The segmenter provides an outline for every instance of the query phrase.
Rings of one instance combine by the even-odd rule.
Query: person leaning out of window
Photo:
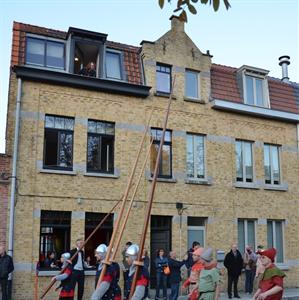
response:
[[[87,76],[92,77],[96,77],[96,66],[94,62],[89,62],[86,67],[84,67],[79,71],[79,75]]]

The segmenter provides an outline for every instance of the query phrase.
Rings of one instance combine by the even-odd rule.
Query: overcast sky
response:
[[[216,14],[210,6],[198,5],[198,15],[189,15],[189,20],[185,27],[186,32],[202,52],[209,50],[213,57],[212,62],[237,67],[245,64],[269,70],[269,76],[281,78],[281,69],[278,64],[278,57],[286,54],[291,56],[291,64],[289,68],[289,76],[292,81],[299,82],[298,59],[298,26],[298,0],[229,0],[232,7],[227,12],[222,3]],[[5,145],[5,135],[8,83],[13,21],[21,22],[66,31],[71,26],[108,34],[108,40],[138,46],[142,40],[154,41],[171,28],[169,18],[177,0],[172,0],[172,6],[165,1],[165,9],[161,10],[158,5],[158,0],[30,0],[0,0],[0,96],[0,152],[4,153]]]

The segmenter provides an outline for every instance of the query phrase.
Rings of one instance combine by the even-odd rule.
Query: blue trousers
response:
[[[177,300],[179,293],[179,287],[180,283],[179,282],[177,283],[171,283],[171,292],[170,299],[168,300]]]
[[[253,289],[253,285],[255,276],[255,270],[245,270],[245,292],[248,293],[252,293]]]
[[[163,298],[166,299],[167,299],[167,277],[164,273],[160,272],[157,272],[156,277],[157,275],[157,280],[156,293],[155,298],[159,298],[160,291],[161,287],[163,291]]]

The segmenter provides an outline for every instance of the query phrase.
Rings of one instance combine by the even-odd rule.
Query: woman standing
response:
[[[164,249],[159,249],[158,253],[157,251],[157,256],[155,260],[157,282],[155,300],[159,299],[160,290],[162,287],[163,293],[163,298],[164,300],[167,299],[167,276],[168,275],[164,274],[164,268],[168,266],[168,260],[165,254],[165,253]]]

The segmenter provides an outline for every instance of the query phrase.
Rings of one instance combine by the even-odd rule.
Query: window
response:
[[[159,177],[170,178],[172,177],[172,144],[171,131],[167,130],[166,130],[165,134],[165,138],[163,146],[162,152],[159,163],[159,171],[158,175]],[[151,174],[153,175],[159,148],[163,130],[159,129],[156,129],[152,128],[151,131],[151,135],[153,139],[153,142],[151,150],[151,160],[150,164],[151,170]]]
[[[98,121],[88,120],[88,129],[87,152],[87,172],[114,173],[114,145],[115,127],[114,123]]]
[[[267,223],[267,244],[268,248],[272,248],[272,247],[276,248],[277,252],[276,257],[276,262],[279,263],[283,263],[284,261],[284,253],[283,240],[284,222],[280,220],[268,220]]]
[[[55,169],[72,170],[73,160],[73,138],[74,122],[74,118],[54,116],[52,115],[46,115],[45,120],[45,126],[44,149],[44,168]]]
[[[205,178],[205,153],[204,136],[202,135],[187,134],[187,177],[196,178]]]
[[[247,75],[245,75],[245,84],[244,88],[245,96],[245,102],[246,104],[258,106],[265,107],[267,102],[266,99],[266,91],[265,93],[266,88],[265,83],[265,79],[251,76]]]
[[[240,182],[253,182],[253,164],[252,147],[252,143],[250,142],[237,140],[236,143],[236,180]]]
[[[188,240],[188,249],[192,248],[192,243],[195,241],[199,242],[201,246],[201,247],[205,247],[205,228],[206,218],[198,217],[188,217],[187,221],[188,229],[187,227],[188,234],[187,232]]]
[[[121,64],[121,53],[114,51],[106,51],[106,65],[105,63],[106,69],[106,77],[108,78],[121,80],[122,79]]]
[[[58,42],[42,39],[27,37],[26,54],[26,64],[28,64],[46,67],[60,69],[65,69],[65,54],[64,43]]]
[[[193,98],[198,99],[199,97],[199,90],[198,79],[199,73],[194,71],[186,70],[185,75],[185,96],[189,98]]]
[[[256,248],[256,244],[255,225],[255,220],[239,219],[238,220],[238,244],[239,250],[241,254],[245,253],[245,249],[246,245],[250,245],[254,250]]]
[[[91,265],[96,266],[96,261],[94,255],[94,250],[99,245],[103,243],[107,245],[109,244],[110,240],[113,230],[113,214],[111,214],[101,226],[94,234],[85,246],[85,255],[86,259],[89,256],[91,260]],[[85,240],[89,236],[102,220],[106,215],[105,213],[85,212]]]
[[[171,89],[171,67],[166,65],[158,64],[156,66],[156,89],[158,93],[160,93],[169,94]]]
[[[52,251],[55,253],[55,260],[59,260],[61,255],[65,252],[69,251],[70,247],[71,216],[71,211],[51,211],[41,210],[40,231],[40,259],[39,257],[40,266],[47,268],[46,259]]]
[[[280,146],[274,145],[265,144],[264,147],[264,162],[265,178],[265,182],[266,184],[270,184],[279,185],[281,182],[280,177],[281,179],[280,170],[280,158],[279,160],[280,153]]]

